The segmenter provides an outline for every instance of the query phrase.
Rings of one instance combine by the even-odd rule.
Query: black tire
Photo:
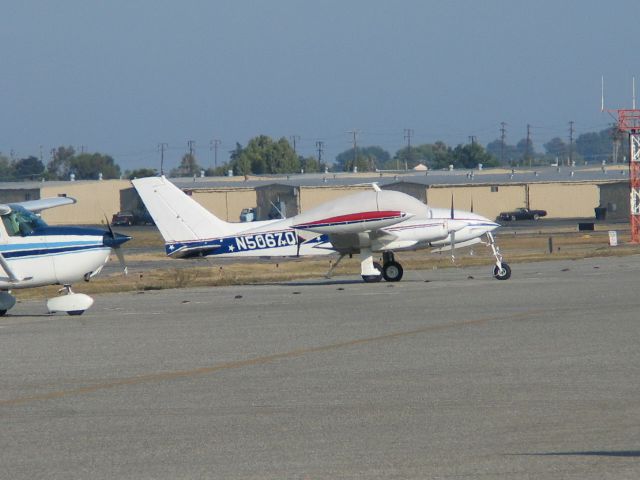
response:
[[[398,262],[392,261],[385,264],[382,270],[382,274],[385,280],[391,282],[396,282],[401,280],[403,276],[403,267]]]
[[[7,312],[7,310],[0,310],[0,316],[4,316]]]
[[[506,263],[502,262],[502,269],[501,271],[497,265],[494,267],[493,274],[496,279],[501,280],[506,280],[510,278],[511,276],[511,270],[510,266]]]
[[[510,217],[510,221],[516,221],[516,217],[515,215],[511,215]]]
[[[77,310],[75,311],[68,311],[67,314],[71,316],[78,316],[83,314],[85,310]]]
[[[378,275],[362,275],[362,277],[365,283],[376,283],[381,281],[383,277],[382,273]],[[383,271],[382,267],[378,262],[374,262],[373,265],[377,270],[382,272]]]
[[[533,220],[535,221],[539,220],[539,214],[533,214]]]

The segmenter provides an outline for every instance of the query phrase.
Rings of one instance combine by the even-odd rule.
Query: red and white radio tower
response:
[[[617,110],[618,116],[618,127],[620,131],[627,132],[629,136],[630,151],[629,156],[630,198],[630,211],[631,243],[640,243],[640,110],[635,109],[623,109]]]

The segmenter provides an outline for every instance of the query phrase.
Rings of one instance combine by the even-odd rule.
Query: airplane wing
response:
[[[69,197],[52,197],[22,202],[11,202],[19,205],[28,210],[35,213],[38,213],[43,210],[60,206],[72,204],[75,204],[76,202],[75,198]],[[3,207],[7,206],[5,205],[0,206],[1,211]]]

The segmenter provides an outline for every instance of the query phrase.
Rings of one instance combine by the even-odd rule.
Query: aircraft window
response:
[[[9,236],[26,236],[32,233],[37,228],[46,227],[46,223],[38,216],[22,207],[15,205],[17,206],[11,206],[11,212],[2,216],[2,221]]]

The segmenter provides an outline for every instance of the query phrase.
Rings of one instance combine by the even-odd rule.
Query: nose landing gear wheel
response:
[[[499,280],[506,280],[510,278],[511,274],[511,269],[508,264],[503,262],[502,264],[502,268],[500,268],[496,265],[494,268],[493,273],[494,277]]]
[[[365,283],[375,283],[380,282],[383,276],[383,274],[380,274],[376,275],[362,275],[362,277]],[[378,262],[374,262],[373,265],[378,271],[383,271],[382,267]]]
[[[394,261],[390,261],[385,264],[382,270],[382,274],[385,280],[391,282],[396,282],[401,280],[403,275],[403,267],[399,263]]]

